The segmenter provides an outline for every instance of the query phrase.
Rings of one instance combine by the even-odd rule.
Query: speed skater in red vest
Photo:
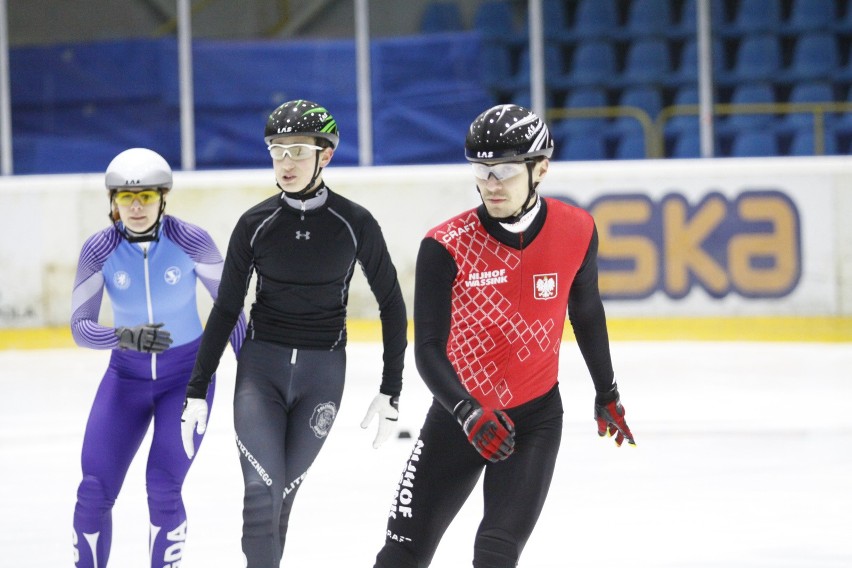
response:
[[[429,565],[443,535],[484,472],[484,514],[474,541],[473,567],[502,568],[515,567],[543,507],[552,478],[562,435],[563,407],[558,386],[558,363],[566,312],[596,391],[593,410],[599,436],[614,436],[616,445],[636,443],[626,421],[612,367],[605,314],[599,291],[597,260],[598,238],[594,220],[587,212],[558,200],[539,196],[536,190],[547,173],[554,144],[547,126],[536,114],[518,105],[497,105],[480,114],[470,126],[465,143],[465,156],[470,163],[483,205],[460,214],[430,230],[421,243],[416,264],[414,315],[416,366],[435,398],[401,477],[389,515],[385,544],[376,558],[376,568],[422,568]]]

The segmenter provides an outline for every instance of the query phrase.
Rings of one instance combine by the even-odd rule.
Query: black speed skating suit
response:
[[[343,390],[345,369],[346,315],[349,286],[356,264],[360,264],[379,305],[383,333],[384,365],[380,391],[391,396],[400,394],[407,327],[406,311],[396,274],[378,223],[366,209],[323,186],[308,199],[298,201],[283,194],[268,198],[243,214],[232,233],[218,297],[209,317],[187,394],[202,398],[243,304],[252,272],[256,273],[256,300],[251,309],[246,341],[239,360],[235,387],[234,416],[237,442],[245,484],[243,545],[249,568],[277,566],[282,556],[289,515],[298,488],[322,446],[337,413]]]

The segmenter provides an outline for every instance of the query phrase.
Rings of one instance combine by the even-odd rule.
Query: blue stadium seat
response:
[[[563,160],[602,160],[607,158],[606,145],[604,138],[600,133],[593,131],[572,134],[557,130],[554,134],[554,150],[558,159]]]
[[[625,35],[629,38],[638,38],[648,36],[666,36],[672,29],[675,23],[672,14],[669,0],[632,0],[629,6],[627,18],[624,28]]]
[[[782,67],[781,45],[778,37],[771,34],[749,35],[742,39],[738,48],[729,81],[735,84],[747,81],[772,80],[776,78]]]
[[[677,85],[697,84],[698,80],[698,47],[696,39],[690,39],[685,42],[682,47],[676,68],[671,75],[670,83]],[[718,78],[723,76],[726,68],[726,64],[724,47],[722,41],[718,39],[713,39],[711,47],[714,79]]]
[[[652,85],[637,85],[623,90],[618,100],[618,105],[637,107],[648,113],[652,120],[658,115],[663,107],[663,95],[659,88]]]
[[[852,43],[845,46],[845,53],[841,48],[841,56],[840,63],[835,73],[834,80],[839,83],[845,83],[848,87],[852,82]],[[849,29],[852,30],[852,18],[849,19]]]
[[[827,102],[834,102],[834,91],[832,82],[828,81],[813,81],[809,82],[802,82],[793,86],[788,101],[794,103]]]
[[[834,116],[830,124],[834,140],[837,142],[838,150],[845,150],[848,145],[852,143],[852,111],[847,111]],[[852,89],[850,89],[845,102],[852,103]],[[851,151],[847,153],[852,153]]]
[[[678,140],[683,133],[693,131],[699,129],[699,120],[697,114],[691,114],[689,115],[675,115],[668,119],[663,126],[663,131],[664,137],[667,142]],[[686,86],[679,89],[676,93],[672,104],[678,106],[691,105],[697,105],[699,102],[698,90],[696,86]]]
[[[517,29],[511,5],[509,0],[484,0],[477,8],[474,14],[473,29],[480,32],[484,38],[494,39],[506,42],[510,44],[517,44],[525,38],[525,32]]]
[[[759,114],[729,114],[720,124],[720,132],[734,133],[751,130],[755,131],[770,128],[775,120],[773,114],[757,113]],[[777,101],[772,84],[766,82],[759,83],[746,83],[739,86],[734,89],[730,102],[735,105],[742,104],[773,103]]]
[[[810,32],[797,38],[794,46],[792,60],[787,74],[790,81],[795,82],[819,79],[829,79],[835,76],[840,67],[840,62],[837,42],[833,33],[829,32]]]
[[[660,89],[649,85],[640,85],[626,88],[623,90],[618,102],[619,106],[637,108],[647,113],[653,123],[662,108],[662,94]],[[632,116],[617,117],[608,129],[611,137],[617,138],[643,131],[642,123]]]
[[[697,34],[697,0],[685,0],[681,7],[680,17],[677,26],[674,28],[680,37],[689,38],[694,38]],[[724,29],[725,25],[724,3],[719,1],[710,1],[711,32],[718,33]]]
[[[788,102],[793,103],[809,103],[832,102],[834,99],[833,87],[831,83],[827,81],[816,81],[812,82],[805,82],[797,84],[791,90]],[[809,129],[813,129],[814,119],[814,115],[810,113],[804,113],[802,114],[788,114],[782,117],[778,123],[778,127],[786,132],[794,131],[802,128]],[[826,117],[830,120],[830,116]]]
[[[835,4],[834,0],[793,0],[791,10],[790,16],[785,26],[788,32],[796,34],[820,30],[828,30],[833,28],[837,17]]]
[[[616,142],[615,159],[624,160],[630,160],[643,159],[647,158],[646,142],[645,137],[643,132],[640,131],[636,132],[627,132],[620,136]]]
[[[463,22],[459,6],[454,2],[430,2],[424,8],[421,18],[420,29],[421,33],[435,33],[459,31],[463,30]]]
[[[572,61],[568,76],[573,85],[580,86],[606,85],[614,81],[618,75],[616,64],[616,54],[614,46],[609,41],[595,40],[578,44],[574,52]]]
[[[603,107],[607,106],[607,99],[606,92],[603,88],[585,87],[580,87],[569,92],[565,102],[565,106],[570,108],[587,107]]]
[[[567,81],[563,62],[562,51],[560,47],[552,42],[547,42],[544,47],[544,69],[545,79],[548,87],[557,88],[566,88],[570,86]],[[523,47],[520,52],[518,69],[510,80],[513,86],[520,86],[529,85],[530,81],[531,63],[529,47]]]
[[[602,88],[592,87],[581,87],[569,91],[563,106],[570,109],[587,108],[599,108],[608,106],[606,93]],[[605,118],[569,118],[561,121],[558,126],[561,131],[566,134],[582,133],[588,131],[593,131],[604,132],[610,121]]]
[[[571,29],[571,36],[580,39],[608,39],[615,35],[618,29],[618,12],[615,0],[579,0],[576,8],[573,27]]]
[[[817,155],[817,150],[815,140],[815,132],[813,128],[804,127],[797,130],[793,133],[788,153],[790,155],[798,156]],[[822,146],[820,155],[834,155],[838,153],[838,149],[836,141],[834,129],[828,125],[823,132]]]
[[[659,84],[670,79],[671,67],[671,56],[667,41],[661,38],[645,38],[633,41],[627,49],[624,71],[622,77],[626,84],[645,84],[652,83]]]
[[[723,35],[729,35],[744,36],[762,33],[772,33],[778,31],[782,21],[781,0],[741,0],[736,3],[737,7],[732,22],[724,28]],[[718,0],[712,3],[719,4]]]
[[[700,133],[696,122],[695,127],[681,130],[677,135],[674,141],[670,157],[675,158],[701,158],[700,141]]]
[[[543,28],[545,40],[550,40],[558,43],[570,39],[569,32],[568,19],[566,11],[566,3],[562,0],[542,0]]]
[[[765,130],[752,131],[752,129],[738,133],[734,138],[731,150],[731,157],[766,157],[777,156],[781,153],[777,138],[774,132]]]
[[[693,128],[685,129],[680,133],[674,142],[671,147],[670,157],[684,159],[697,158],[701,158],[701,135],[697,122]],[[722,156],[722,154],[718,136],[714,141],[713,155],[716,157]]]

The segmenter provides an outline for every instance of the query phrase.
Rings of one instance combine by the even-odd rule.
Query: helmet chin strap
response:
[[[488,211],[486,206],[485,213],[489,218],[500,223],[511,224],[517,223],[524,215],[533,209],[535,203],[533,203],[536,193],[535,189],[537,185],[533,181],[533,173],[535,162],[527,162],[528,184],[528,195],[523,205],[517,213],[504,217],[496,217],[491,215]],[[481,192],[477,186],[477,191],[481,197]]]
[[[316,153],[314,173],[307,185],[297,192],[288,192],[281,187],[276,179],[276,186],[289,197],[297,199],[302,199],[313,187],[323,168],[319,167],[320,155],[323,150],[317,150]]]

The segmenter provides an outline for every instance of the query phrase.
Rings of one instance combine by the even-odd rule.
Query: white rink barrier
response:
[[[600,282],[610,317],[770,316],[852,316],[852,161],[845,157],[801,158],[553,162],[542,189],[545,195],[566,199],[592,212],[600,234]],[[102,173],[77,175],[15,176],[0,178],[0,209],[5,215],[0,228],[0,328],[66,326],[70,315],[71,291],[80,249],[87,236],[108,225],[108,206]],[[464,164],[378,167],[328,167],[324,177],[329,187],[367,207],[380,223],[391,252],[411,316],[416,255],[423,235],[432,226],[479,202],[470,168]],[[276,191],[271,169],[177,172],[166,212],[208,229],[224,254],[232,227],[242,212]],[[363,275],[357,270],[350,296],[350,316],[365,319],[377,319],[377,309]],[[203,311],[211,305],[204,291],[199,289]],[[108,301],[104,299],[104,321],[109,321]]]

